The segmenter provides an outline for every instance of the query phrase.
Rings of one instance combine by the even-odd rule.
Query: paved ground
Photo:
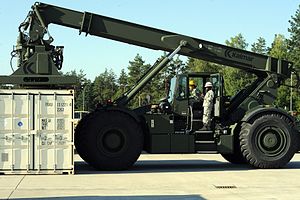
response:
[[[117,199],[124,200],[148,200],[152,199],[173,200],[183,199],[188,200],[217,199],[223,200],[242,199],[300,199],[300,154],[297,154],[289,164],[284,169],[270,170],[259,170],[250,168],[246,166],[236,165],[229,164],[218,155],[142,155],[137,164],[130,171],[112,172],[100,172],[92,169],[79,158],[76,159],[76,175],[4,175],[0,176],[0,199],[33,199],[52,200],[56,199],[79,200],[83,199],[98,200],[102,200],[106,199],[111,200]]]

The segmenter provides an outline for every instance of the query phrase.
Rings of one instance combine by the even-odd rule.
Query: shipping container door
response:
[[[66,96],[59,95],[58,97],[57,95],[56,122],[56,161],[57,169],[72,169],[74,164],[73,161],[73,126],[73,120],[72,122],[73,116],[73,100],[72,96],[70,96],[64,95]]]
[[[33,135],[32,135],[34,127],[33,128],[34,120],[33,95],[27,94],[18,94],[10,93],[12,94],[5,93],[7,94],[0,94],[0,157],[0,168],[4,170],[28,170],[33,169]]]
[[[37,95],[36,107],[37,111],[36,117],[37,125],[37,135],[35,139],[35,149],[36,153],[35,162],[35,169],[42,170],[52,170],[69,169],[73,167],[73,162],[72,158],[73,152],[73,146],[72,144],[73,138],[70,132],[74,133],[73,132],[72,125],[72,117],[73,103],[72,96],[64,95],[58,95],[56,94],[48,95],[42,94],[44,95]]]

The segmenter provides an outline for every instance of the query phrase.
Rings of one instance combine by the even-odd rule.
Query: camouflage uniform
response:
[[[199,101],[200,96],[200,92],[199,89],[195,88],[190,92],[190,98],[194,98],[195,100]]]
[[[211,118],[211,114],[213,106],[214,93],[213,90],[208,90],[204,98],[203,107],[204,108],[203,113],[203,124],[207,126],[208,125],[209,125]]]

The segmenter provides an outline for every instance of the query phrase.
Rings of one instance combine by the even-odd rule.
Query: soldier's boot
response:
[[[203,127],[199,130],[202,131],[210,131],[211,129],[210,125],[208,124],[203,124]]]

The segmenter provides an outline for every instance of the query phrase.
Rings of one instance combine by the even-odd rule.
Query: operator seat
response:
[[[196,101],[194,102],[193,102],[191,106],[192,108],[193,115],[193,119],[202,119],[203,111],[203,101]]]

